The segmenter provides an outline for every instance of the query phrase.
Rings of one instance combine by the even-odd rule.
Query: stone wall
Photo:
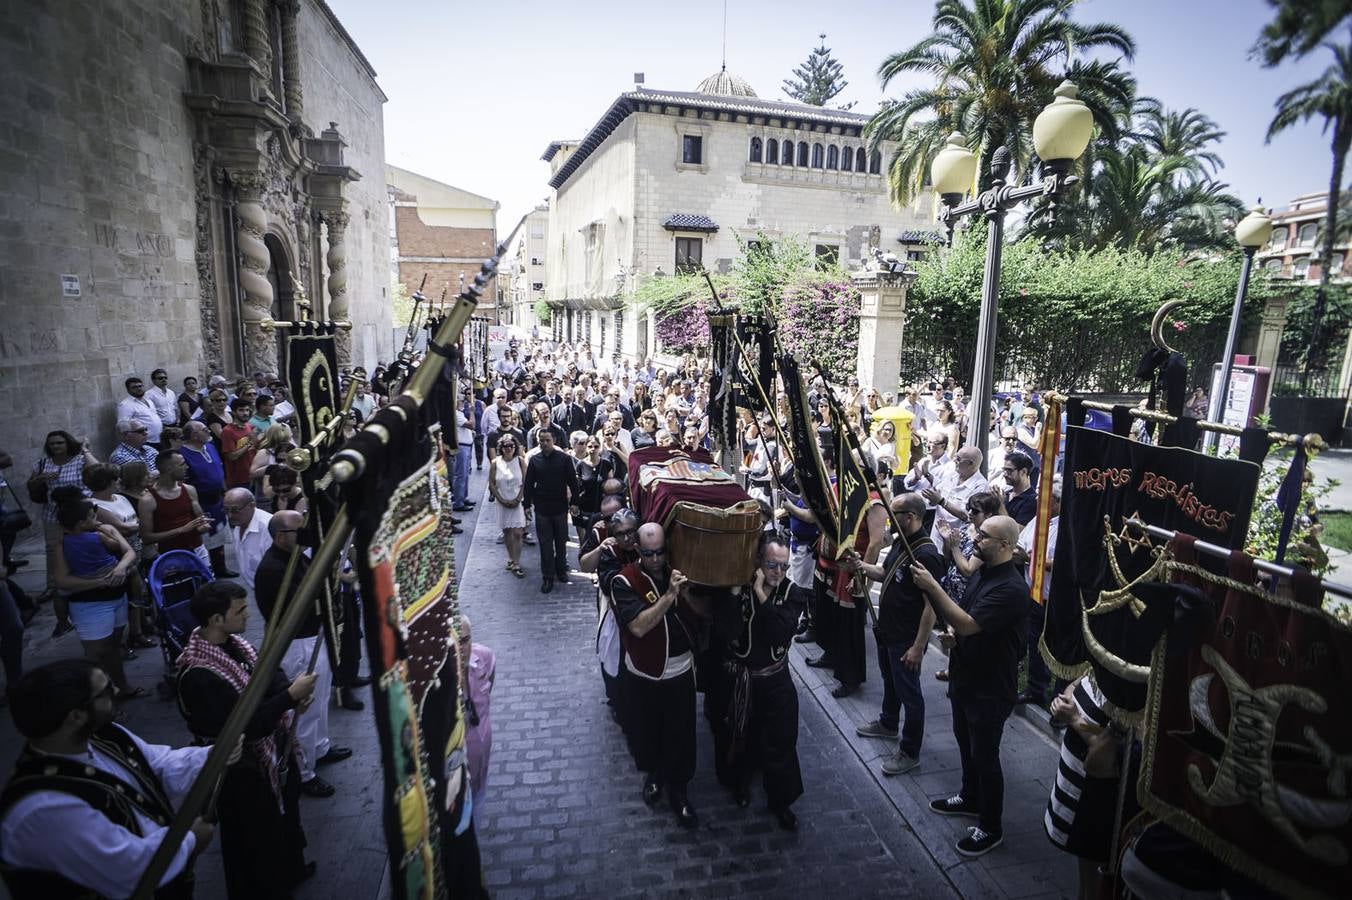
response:
[[[48,429],[64,429],[92,440],[94,452],[102,458],[111,450],[115,401],[124,395],[123,378],[164,366],[176,388],[186,374],[200,374],[201,332],[195,246],[195,205],[190,118],[181,96],[186,84],[185,50],[199,30],[199,5],[172,0],[69,0],[58,4],[6,4],[0,8],[0,58],[5,59],[6,87],[0,97],[0,261],[0,444],[16,457],[15,480],[26,478]],[[63,297],[62,275],[78,277],[80,297]]]

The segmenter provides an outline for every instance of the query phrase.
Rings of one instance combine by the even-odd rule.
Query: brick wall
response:
[[[480,263],[438,262],[400,262],[399,267],[399,279],[410,295],[417,290],[425,273],[428,277],[422,293],[434,304],[440,299],[443,287],[449,286],[447,293],[447,303],[456,296],[460,289],[459,276],[463,274],[467,286],[480,271]],[[481,310],[494,308],[496,299],[496,278],[486,285],[480,304]],[[395,327],[406,325],[407,321],[394,323]]]
[[[433,226],[424,223],[418,214],[416,207],[396,206],[395,211],[400,256],[465,258],[483,260],[492,255],[494,238],[493,229],[483,229]]]

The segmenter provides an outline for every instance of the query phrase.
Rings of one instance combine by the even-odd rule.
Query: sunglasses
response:
[[[223,506],[223,510],[228,513],[239,512],[249,508],[252,504],[243,504],[239,505],[227,505]]]
[[[618,531],[614,532],[613,537],[620,540],[626,540],[633,537],[636,533],[636,530],[630,530]]]
[[[767,570],[778,571],[783,571],[788,569],[790,563],[786,562],[764,561],[761,566]]]
[[[654,557],[665,556],[666,552],[664,548],[657,549],[640,549],[641,556],[646,557]]]

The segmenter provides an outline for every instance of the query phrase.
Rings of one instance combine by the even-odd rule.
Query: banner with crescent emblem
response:
[[[790,354],[783,354],[779,360],[779,369],[790,412],[790,432],[792,440],[792,457],[800,494],[813,514],[824,538],[833,545],[838,543],[838,517],[834,504],[833,487],[827,474],[809,409],[799,364]]]

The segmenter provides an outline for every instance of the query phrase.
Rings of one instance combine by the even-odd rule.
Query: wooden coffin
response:
[[[746,584],[753,577],[759,540],[763,526],[759,504],[751,499],[726,508],[716,508],[686,501],[679,502],[675,505],[664,526],[670,565],[698,584],[714,587],[729,587]]]

